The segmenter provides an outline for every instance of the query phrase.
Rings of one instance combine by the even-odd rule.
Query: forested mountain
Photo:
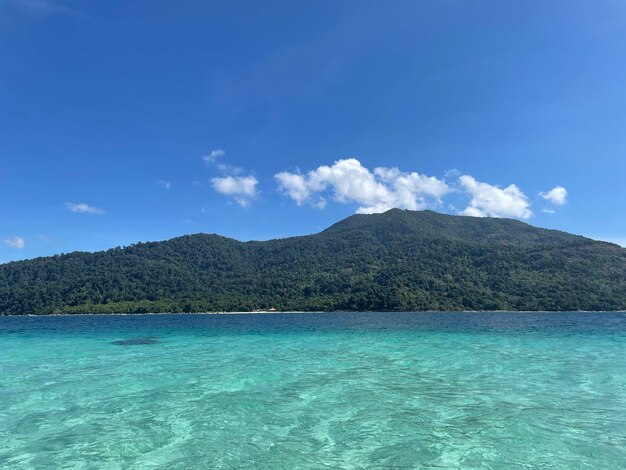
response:
[[[96,253],[79,252],[0,265],[0,314],[185,312],[204,311],[243,311],[275,307],[281,310],[626,310],[626,250],[616,245],[556,231],[537,228],[515,220],[442,215],[431,211],[417,212],[394,209],[382,214],[352,216],[315,235],[259,242],[241,242],[216,235],[199,234],[181,237],[162,242],[143,243]]]

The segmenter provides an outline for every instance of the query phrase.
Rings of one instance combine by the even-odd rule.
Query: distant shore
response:
[[[170,312],[121,313],[63,313],[41,314],[0,314],[0,317],[33,317],[82,316],[128,316],[159,315],[272,315],[295,314],[331,314],[336,313],[340,314],[351,313],[381,313],[396,314],[400,313],[405,314],[445,314],[454,313],[458,314],[485,313],[491,313],[495,314],[506,313],[537,313],[541,314],[556,313],[568,314],[581,313],[622,313],[626,314],[626,310],[616,310],[612,311],[604,310],[588,310],[566,311],[543,310],[539,311],[531,310],[473,310],[441,311],[437,310],[429,311],[357,311],[347,310],[345,311],[225,311],[203,312],[180,312],[176,313]]]

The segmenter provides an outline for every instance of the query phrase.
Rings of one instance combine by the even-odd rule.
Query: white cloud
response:
[[[254,176],[250,175],[248,176],[228,176],[212,178],[211,183],[214,189],[221,194],[232,196],[236,203],[246,208],[256,196],[257,192],[256,188],[258,184],[258,181]]]
[[[308,183],[306,177],[298,173],[280,172],[274,176],[279,184],[279,188],[287,195],[296,202],[297,205],[301,205],[309,199],[311,195],[311,191]]]
[[[211,181],[215,190],[223,194],[230,195],[238,195],[236,194],[252,197],[256,195],[256,185],[258,184],[258,180],[253,176],[237,177],[227,176],[225,177],[217,177],[212,179]]]
[[[246,171],[241,167],[225,163],[217,163],[217,160],[226,154],[225,150],[221,149],[217,149],[210,152],[210,154],[200,157],[208,164],[214,164],[215,168],[224,175],[220,177],[215,177],[210,180],[212,186],[215,191],[225,195],[232,196],[234,201],[242,207],[248,207],[257,195],[257,189],[258,181],[253,175],[243,176]]]
[[[4,243],[9,246],[13,248],[21,249],[25,248],[25,239],[19,236],[15,236],[10,238],[3,240]]]
[[[559,206],[564,205],[567,201],[567,194],[568,196],[567,190],[561,186],[557,186],[549,191],[545,192],[540,192],[539,196],[553,204]]]
[[[155,183],[155,185],[167,190],[171,189],[172,185],[171,182],[163,180],[157,180]]]
[[[527,219],[532,216],[532,212],[529,208],[530,204],[527,197],[516,185],[512,184],[503,189],[489,184],[477,181],[474,177],[467,175],[462,175],[458,178],[462,189],[469,194],[472,198],[469,204],[460,214],[465,215],[479,217],[502,217],[523,219]]]
[[[217,149],[213,150],[207,155],[202,156],[201,159],[205,161],[207,163],[213,163],[218,159],[226,154],[225,150],[221,149]]]
[[[360,205],[357,210],[358,213],[372,213],[383,212],[394,207],[415,210],[440,205],[442,197],[452,190],[443,180],[413,172],[409,173],[403,172],[396,168],[379,167],[371,171],[365,167],[355,158],[336,160],[332,166],[323,165],[303,175],[299,173],[281,172],[275,175],[280,191],[292,199],[299,205],[309,203],[316,207],[323,208],[327,201],[318,194],[330,191],[334,200],[341,203],[356,203]]]
[[[77,213],[101,214],[105,212],[103,209],[97,207],[91,206],[85,203],[66,203],[66,207],[71,211]]]

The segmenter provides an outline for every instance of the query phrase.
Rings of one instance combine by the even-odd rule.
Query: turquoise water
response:
[[[626,314],[583,314],[338,313],[294,315],[191,315],[31,317],[0,317],[0,468],[164,468],[310,469],[326,468],[467,468],[626,469]],[[113,342],[139,338],[143,344],[117,344]]]

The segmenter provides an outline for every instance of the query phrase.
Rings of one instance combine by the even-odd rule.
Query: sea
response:
[[[379,313],[333,313],[221,315],[196,314],[0,317],[0,469],[411,469],[417,468],[470,469],[626,469],[626,313]]]

